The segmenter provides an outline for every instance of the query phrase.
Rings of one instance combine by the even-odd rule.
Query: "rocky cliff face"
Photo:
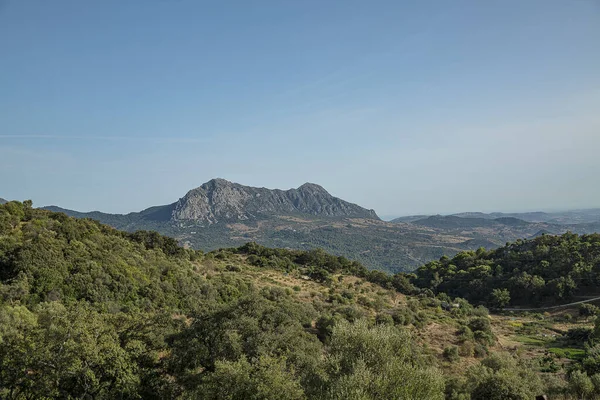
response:
[[[339,217],[350,217],[379,219],[375,212],[332,196],[322,187],[315,184],[307,183],[296,189],[283,190],[249,187],[227,181],[223,179],[214,179],[190,191],[176,203],[172,213],[172,219],[176,221],[192,220],[212,224],[221,221],[229,221],[236,220],[240,221],[272,215],[302,214],[316,216]]]

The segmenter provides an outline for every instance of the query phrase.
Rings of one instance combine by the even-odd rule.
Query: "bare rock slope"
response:
[[[323,187],[308,182],[296,189],[285,190],[250,187],[227,181],[223,179],[214,179],[190,191],[176,203],[172,212],[172,220],[179,221],[191,220],[211,224],[219,222],[236,220],[241,221],[272,215],[292,215],[296,214],[329,217],[347,217],[379,219],[375,212],[332,196]]]

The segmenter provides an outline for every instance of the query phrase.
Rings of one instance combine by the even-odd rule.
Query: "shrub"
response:
[[[470,320],[468,325],[470,329],[474,332],[478,331],[487,332],[491,332],[491,325],[488,317],[477,317]]]
[[[381,313],[376,316],[376,322],[377,324],[390,325],[394,325],[394,321],[393,317],[389,314],[385,313]]]
[[[474,356],[478,358],[482,358],[487,356],[488,354],[488,350],[486,346],[480,343],[475,343],[474,346]]]
[[[584,303],[579,306],[579,316],[587,318],[593,316],[598,315],[600,308],[594,305],[588,303]]]
[[[463,356],[464,357],[472,357],[474,354],[475,346],[473,342],[469,341],[465,341],[460,345],[459,350],[459,355]]]
[[[448,346],[444,348],[443,353],[444,358],[451,362],[455,362],[456,361],[460,358],[459,354],[459,350],[457,346]]]

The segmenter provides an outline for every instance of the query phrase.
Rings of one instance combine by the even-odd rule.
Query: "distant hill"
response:
[[[465,218],[476,218],[493,219],[509,217],[516,218],[526,221],[531,222],[548,222],[554,217],[550,214],[543,212],[535,212],[513,213],[509,213],[495,212],[491,213],[471,212],[465,212],[463,213],[452,214],[455,216]]]
[[[449,216],[436,215],[425,218],[412,221],[413,224],[435,228],[446,229],[472,228],[487,227],[495,227],[499,225],[514,226],[525,226],[530,224],[528,222],[517,219],[518,218],[506,217],[493,219],[461,217],[451,215]]]
[[[2,198],[0,198],[0,204],[4,204],[8,202],[8,201]]]
[[[512,213],[492,212],[494,213],[470,212],[466,212],[449,215],[450,216],[464,218],[489,219],[513,218],[528,222],[539,223],[543,222],[548,223],[564,225],[575,224],[600,222],[600,208],[593,209],[573,210],[558,212],[534,212]],[[426,215],[416,215],[414,216],[405,216],[394,219],[390,222],[410,222],[430,217]]]

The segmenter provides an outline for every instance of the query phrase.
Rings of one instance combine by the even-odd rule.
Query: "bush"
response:
[[[394,321],[397,325],[408,325],[412,324],[414,320],[414,316],[412,312],[407,308],[403,308],[395,311],[392,315],[392,317]]]
[[[243,269],[239,266],[235,265],[227,265],[226,268],[227,271],[234,272],[241,272],[242,270]]]
[[[488,350],[486,346],[480,343],[475,343],[474,346],[474,356],[477,358],[482,358],[487,356],[488,354]]]
[[[593,332],[592,328],[578,327],[569,329],[565,335],[565,339],[572,343],[579,344],[588,342],[591,338]]]
[[[464,357],[472,357],[474,354],[475,346],[473,342],[469,341],[465,341],[460,345],[459,350],[459,355],[463,356]]]
[[[460,357],[459,354],[459,350],[457,346],[449,346],[444,348],[443,353],[443,357],[448,360],[448,361],[453,362],[457,361]]]
[[[492,333],[488,332],[480,331],[478,331],[474,332],[474,339],[480,343],[487,345],[491,345],[494,343],[495,339],[494,335]]]
[[[393,317],[389,314],[385,313],[381,313],[376,316],[376,322],[377,324],[390,325],[394,325],[394,321]]]
[[[467,341],[475,339],[474,338],[473,331],[467,326],[462,325],[457,332],[457,334],[459,338],[459,340],[463,341]]]
[[[478,331],[487,332],[491,332],[491,325],[488,317],[477,317],[470,320],[468,325],[470,329],[474,332]]]
[[[481,317],[488,317],[489,313],[489,311],[486,307],[479,305],[481,306],[477,306],[472,312],[473,317],[474,316]]]
[[[579,316],[587,318],[593,316],[598,315],[599,311],[600,313],[600,308],[594,305],[588,303],[584,303],[579,306]]]

